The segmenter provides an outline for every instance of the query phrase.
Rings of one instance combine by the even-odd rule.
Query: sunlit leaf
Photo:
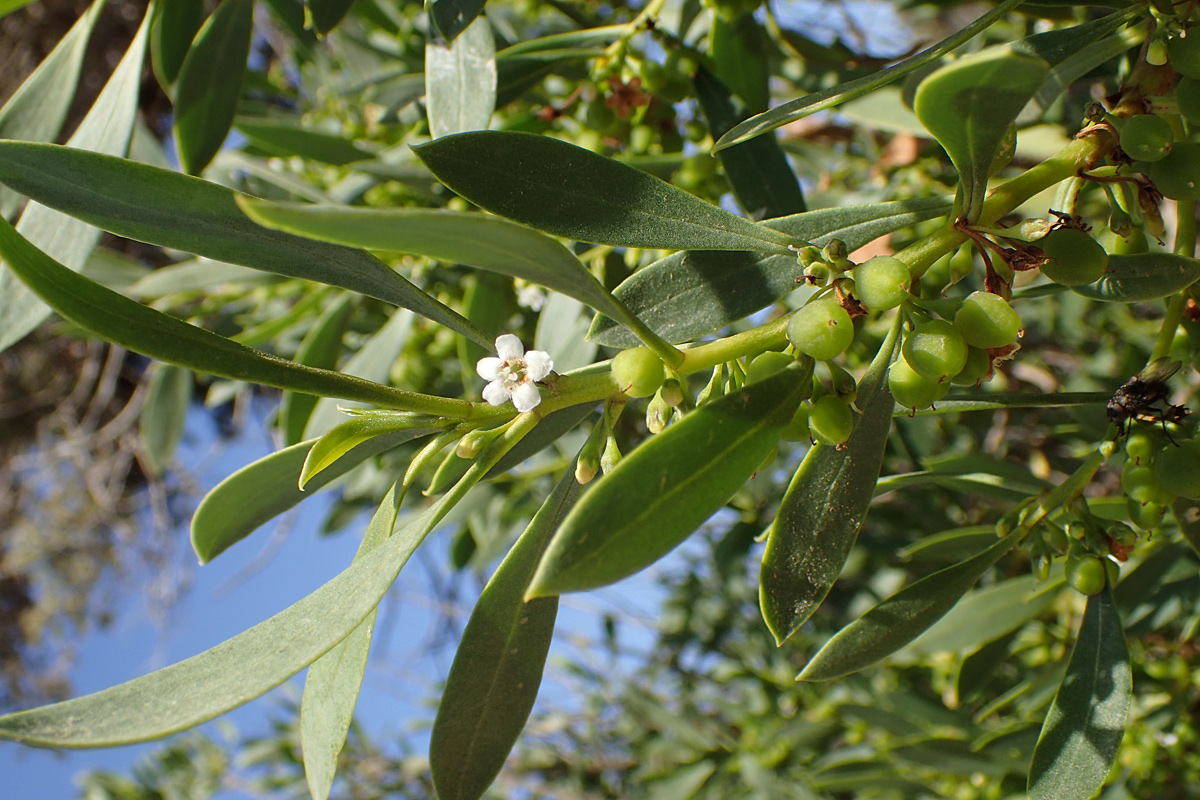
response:
[[[1115,760],[1124,731],[1132,694],[1132,676],[1125,636],[1110,591],[1106,590],[1089,598],[1078,637],[1062,683],[1047,715],[1034,751],[1029,776],[1028,789],[1031,800],[1090,800],[1102,786]]]
[[[497,68],[492,30],[486,17],[477,17],[449,46],[434,40],[427,41],[425,52],[426,108],[432,138],[470,131],[486,130],[496,102]]]
[[[804,624],[822,602],[839,575],[865,517],[879,472],[895,405],[885,379],[897,343],[900,326],[898,318],[858,386],[857,405],[863,411],[847,441],[839,448],[817,444],[808,452],[789,485],[768,535],[760,575],[760,604],[765,622],[780,645]]]
[[[430,766],[436,793],[441,800],[474,800],[482,796],[502,767],[527,720],[538,691],[556,617],[558,597],[543,597],[526,601],[523,597],[548,542],[585,488],[576,483],[573,469],[568,468],[528,527],[486,585],[465,628],[439,704],[430,746]]]
[[[299,479],[299,485],[302,490],[318,475],[335,464],[352,450],[369,440],[388,433],[407,431],[413,434],[412,438],[434,432],[445,425],[439,418],[426,415],[416,415],[399,412],[395,414],[376,414],[369,416],[356,416],[336,426],[316,441],[304,463]]]
[[[638,447],[597,483],[573,510],[550,545],[537,571],[527,596],[538,597],[591,588],[615,582],[647,566],[673,549],[725,504],[731,495],[754,473],[778,441],[780,433],[811,388],[811,363],[810,359],[704,405]]]
[[[447,136],[413,149],[443,184],[486,210],[549,233],[581,241],[624,246],[672,249],[749,250],[785,251],[792,238],[777,231],[746,220],[707,203],[652,176],[579,147],[551,137],[516,132],[484,131]]]
[[[158,4],[151,32],[150,49],[154,72],[161,85],[167,89],[175,82],[193,41],[205,19],[205,0],[168,0]]]
[[[966,652],[1018,629],[1043,612],[1058,595],[1063,583],[1060,567],[1046,582],[1035,583],[1032,577],[1027,575],[1003,581],[968,592],[949,612],[908,646],[911,652],[925,654],[945,652]]]
[[[196,35],[179,70],[173,94],[175,144],[181,165],[188,174],[199,174],[219,151],[231,127],[241,93],[249,55],[253,25],[253,0],[223,0]]]

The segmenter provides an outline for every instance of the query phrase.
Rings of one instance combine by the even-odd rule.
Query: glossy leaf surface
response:
[[[746,250],[786,250],[790,237],[722,210],[656,178],[621,163],[551,137],[514,132],[483,132],[447,136],[413,149],[443,184],[486,210],[552,234],[581,241],[622,246],[675,249]]]
[[[780,644],[798,630],[822,602],[840,573],[867,512],[879,472],[895,405],[885,380],[900,330],[898,318],[858,387],[857,404],[862,414],[842,449],[818,444],[811,448],[789,484],[776,517],[768,532],[760,576],[760,606],[769,629]]]
[[[566,519],[541,561],[527,596],[538,597],[591,588],[615,582],[647,566],[670,551],[714,514],[763,462],[799,404],[811,390],[811,360],[807,365],[797,364],[701,407],[638,447],[593,487]]]
[[[121,159],[56,146],[0,141],[0,181],[37,201],[117,235],[281,275],[311,280],[348,289],[412,310],[490,347],[492,338],[434,299],[366,253],[268,230],[250,221],[235,203],[238,193],[199,179]]]
[[[575,481],[573,469],[567,469],[524,533],[490,579],[480,597],[464,631],[444,689],[432,733],[429,762],[437,795],[441,800],[474,800],[480,798],[499,772],[525,724],[537,695],[557,613],[558,597],[541,597],[526,601],[523,597],[548,542],[585,489]]]
[[[1029,777],[1028,791],[1032,800],[1088,800],[1102,787],[1114,762],[1124,731],[1132,694],[1132,676],[1124,633],[1110,590],[1089,597],[1078,637],[1063,680],[1045,720],[1033,754]]]

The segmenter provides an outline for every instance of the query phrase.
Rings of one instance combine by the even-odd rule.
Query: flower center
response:
[[[504,387],[510,391],[516,387],[526,382],[526,366],[523,360],[517,359],[512,359],[504,362],[503,366],[499,369],[500,379]]]

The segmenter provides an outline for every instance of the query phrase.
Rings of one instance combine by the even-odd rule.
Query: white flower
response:
[[[518,412],[527,412],[539,405],[541,398],[536,382],[545,378],[553,368],[553,363],[548,353],[537,350],[526,352],[517,336],[505,333],[495,341],[498,357],[485,357],[477,363],[477,374],[489,382],[481,395],[490,405],[501,406],[511,398]]]
[[[540,311],[544,306],[546,299],[546,295],[541,288],[532,284],[527,284],[517,290],[517,302],[520,307],[529,309],[535,312]]]

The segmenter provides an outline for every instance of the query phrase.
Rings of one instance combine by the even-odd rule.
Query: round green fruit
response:
[[[1194,500],[1200,499],[1200,443],[1189,441],[1177,446],[1168,446],[1162,449],[1154,460],[1154,472],[1164,490],[1172,495],[1185,497]]]
[[[964,367],[952,380],[952,384],[970,386],[978,384],[986,378],[992,367],[992,362],[986,350],[968,346],[967,358]]]
[[[788,324],[787,337],[796,350],[820,361],[828,361],[843,353],[854,339],[853,322],[844,308],[834,300],[824,299],[811,302],[801,308],[793,315]]]
[[[1170,123],[1163,117],[1152,114],[1142,114],[1129,118],[1120,129],[1120,146],[1130,158],[1141,161],[1154,162],[1163,159],[1172,148],[1174,136]]]
[[[644,347],[634,347],[618,353],[611,362],[612,375],[623,393],[634,398],[646,397],[654,394],[665,381],[666,374],[663,362],[652,351]]]
[[[1066,562],[1065,571],[1066,580],[1070,586],[1085,595],[1095,595],[1104,589],[1107,581],[1107,570],[1101,558],[1091,555],[1069,557]]]
[[[808,441],[811,437],[809,422],[811,411],[811,405],[807,403],[801,403],[781,435],[781,440],[795,442]]]
[[[815,440],[826,445],[839,446],[845,442],[853,429],[853,417],[849,406],[840,399],[831,395],[825,395],[814,402],[810,411],[808,423],[811,434]]]
[[[915,410],[927,408],[947,393],[950,384],[948,381],[939,383],[924,376],[914,370],[904,358],[898,358],[889,368],[889,388],[896,403],[905,408]]]
[[[1127,237],[1120,236],[1109,230],[1103,231],[1100,236],[1101,244],[1110,255],[1124,255],[1145,253],[1149,251],[1149,244],[1143,229],[1134,227]]]
[[[1140,503],[1131,498],[1127,498],[1127,512],[1132,524],[1144,530],[1157,530],[1161,525],[1165,516],[1166,506],[1149,503]]]
[[[1186,77],[1195,79],[1200,78],[1200,29],[1185,30],[1185,35],[1174,37],[1168,41],[1168,49],[1169,61],[1175,70]]]
[[[984,349],[1000,348],[1017,342],[1021,327],[1021,320],[1006,300],[998,295],[983,291],[976,291],[966,298],[956,314],[954,321],[954,325],[967,343],[973,347]]]
[[[1192,200],[1200,197],[1200,144],[1189,142],[1180,142],[1175,145],[1165,158],[1152,164],[1149,176],[1154,185],[1164,196],[1177,200]]]
[[[943,320],[934,320],[918,324],[905,337],[902,349],[905,360],[916,372],[937,383],[946,382],[961,372],[967,363],[968,347],[962,336],[952,324]]]
[[[897,307],[907,296],[911,283],[911,275],[908,265],[899,259],[892,256],[877,256],[855,267],[851,272],[854,282],[854,296],[866,307],[873,310],[886,310]]]
[[[1064,228],[1050,232],[1037,243],[1049,259],[1041,268],[1043,274],[1053,282],[1068,286],[1074,286],[1092,283],[1102,278],[1108,263],[1108,254],[1100,244],[1083,230]]]
[[[773,375],[795,362],[793,357],[784,353],[771,351],[762,353],[755,357],[746,368],[747,383],[755,383]]]
[[[1150,464],[1134,464],[1128,461],[1122,471],[1121,480],[1122,489],[1127,496],[1140,503],[1163,505],[1168,505],[1174,501],[1176,495],[1168,491],[1159,478],[1155,469]],[[1161,459],[1160,455],[1156,462]]]

